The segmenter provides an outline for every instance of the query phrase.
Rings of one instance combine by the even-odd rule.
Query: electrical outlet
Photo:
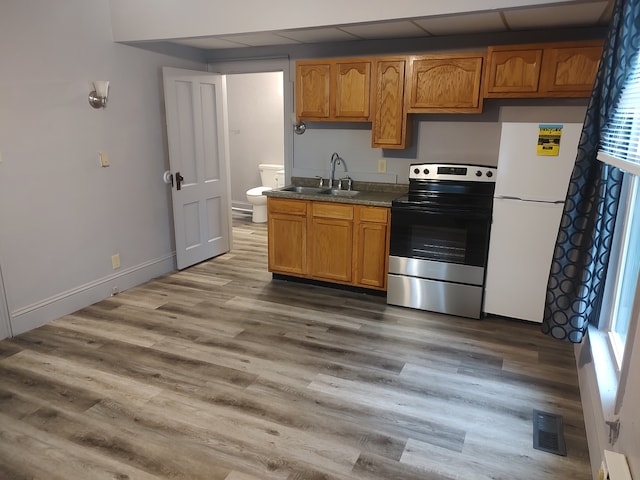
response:
[[[100,164],[102,167],[106,167],[110,166],[109,156],[108,153],[104,152],[99,152],[99,160]]]
[[[386,159],[383,158],[378,160],[378,173],[386,173]]]
[[[121,265],[120,258],[119,254],[115,254],[111,256],[112,266],[114,270],[120,268]]]

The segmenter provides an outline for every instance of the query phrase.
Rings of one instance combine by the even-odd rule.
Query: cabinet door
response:
[[[348,283],[352,283],[353,241],[353,206],[349,205],[313,202],[311,206],[312,210],[312,215],[310,231],[309,259],[311,276],[316,279]]]
[[[356,250],[356,275],[355,284],[362,287],[386,290],[386,284],[388,268],[389,242],[389,209],[380,207],[358,207],[358,213]]]
[[[371,76],[371,62],[342,62],[338,61],[335,65],[335,85],[334,89],[335,97],[335,111],[333,116],[337,120],[362,121],[370,121],[370,98]]]
[[[601,45],[593,46],[548,48],[544,52],[542,71],[540,82],[540,93],[547,92],[553,93],[561,92],[567,96],[590,96],[596,76],[602,49]]]
[[[373,111],[372,120],[372,148],[405,148],[407,140],[407,120],[404,109],[405,59],[389,59],[387,60],[376,60],[375,65],[375,78],[372,96]]]
[[[299,119],[322,120],[328,120],[330,116],[330,94],[331,72],[330,63],[314,63],[300,62],[296,64],[296,114]]]
[[[482,105],[480,92],[483,58],[482,54],[452,56],[446,55],[412,57],[410,64],[408,107],[407,112],[412,113],[420,113],[441,112],[445,113],[466,112],[475,113],[481,111]]]
[[[485,90],[488,94],[495,93],[515,92],[520,93],[524,92],[531,93],[537,92],[538,88],[542,58],[543,49],[529,49],[499,50],[489,47],[486,83]]]
[[[307,203],[302,201],[268,198],[268,265],[269,271],[276,273],[300,275],[307,275]]]

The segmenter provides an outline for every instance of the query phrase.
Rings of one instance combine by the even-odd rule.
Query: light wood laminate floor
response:
[[[178,273],[159,278],[0,344],[0,479],[78,479],[337,480],[356,479],[449,480],[590,479],[590,469],[572,346],[540,335],[539,326],[489,317],[478,321],[389,306],[380,297],[272,279],[266,268],[266,226],[251,224],[246,218],[234,220],[234,251]],[[532,448],[532,409],[558,414],[564,417],[568,454],[565,458]]]

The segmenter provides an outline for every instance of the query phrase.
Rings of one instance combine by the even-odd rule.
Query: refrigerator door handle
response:
[[[559,200],[553,201],[541,200],[526,198],[511,196],[494,196],[494,200],[520,201],[535,203],[555,205],[563,205],[565,202],[565,200]]]
[[[523,200],[523,198],[514,196],[496,196],[495,198],[499,199],[510,200],[519,200],[519,201]]]

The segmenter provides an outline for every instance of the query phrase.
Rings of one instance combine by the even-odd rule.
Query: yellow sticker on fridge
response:
[[[537,146],[537,156],[559,156],[560,142],[562,131],[562,125],[541,125],[539,127],[539,132]]]

